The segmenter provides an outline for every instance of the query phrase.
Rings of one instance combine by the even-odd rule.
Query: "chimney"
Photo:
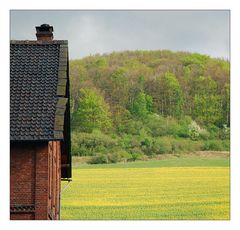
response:
[[[36,26],[36,30],[37,34],[36,32],[37,41],[52,41],[53,39],[53,26],[51,26],[48,24],[43,24],[40,26]]]

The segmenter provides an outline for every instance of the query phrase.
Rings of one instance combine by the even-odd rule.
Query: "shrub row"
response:
[[[221,129],[214,125],[210,125],[206,127],[201,127],[194,121],[189,116],[185,116],[178,120],[172,117],[163,117],[157,114],[150,114],[145,119],[139,120],[130,119],[124,123],[121,123],[118,127],[117,131],[120,136],[124,134],[131,135],[141,135],[141,130],[145,130],[152,138],[158,137],[171,136],[182,138],[190,138],[193,140],[203,140],[220,139],[224,140],[225,139],[229,139],[230,135],[230,130],[225,124]]]
[[[168,136],[158,137],[153,138],[143,129],[139,131],[139,135],[127,135],[125,134],[121,136],[112,136],[104,134],[98,131],[94,131],[93,133],[72,133],[72,154],[80,156],[93,156],[89,162],[90,163],[113,163],[121,161],[132,161],[149,157],[153,157],[159,154],[167,154],[183,152],[206,151],[229,151],[230,145],[229,140],[221,140],[217,139],[213,140],[192,140],[189,138],[180,138],[172,136]]]
[[[130,161],[142,160],[145,159],[143,154],[135,153],[131,153],[131,154],[125,151],[117,151],[117,152],[105,154],[103,153],[99,153],[92,157],[88,162],[90,164],[100,164],[111,163],[115,163],[123,161],[123,162]]]

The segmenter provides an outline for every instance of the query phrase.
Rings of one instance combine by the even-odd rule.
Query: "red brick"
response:
[[[36,219],[40,220],[53,219],[59,219],[59,208],[61,172],[61,150],[59,141],[50,141],[52,142],[32,143],[11,143],[10,162],[10,206],[11,208],[10,219]]]

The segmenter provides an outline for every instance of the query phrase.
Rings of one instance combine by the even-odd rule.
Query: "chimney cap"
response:
[[[52,41],[53,39],[53,26],[51,26],[48,24],[43,24],[39,26],[36,26],[36,30],[37,34],[36,32],[37,40],[40,41]]]
[[[38,32],[47,32],[51,33],[55,30],[53,30],[53,26],[51,26],[48,24],[43,24],[39,26],[36,26],[37,33]]]

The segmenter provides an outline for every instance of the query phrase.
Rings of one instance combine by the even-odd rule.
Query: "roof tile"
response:
[[[63,136],[59,131],[56,132],[54,128],[55,120],[59,120],[59,112],[56,113],[57,104],[59,103],[59,96],[64,96],[64,94],[58,95],[57,90],[58,85],[62,85],[62,79],[59,83],[59,79],[63,76],[67,78],[66,68],[67,66],[67,49],[66,42],[62,41],[57,42],[40,44],[30,41],[11,41],[10,52],[10,140],[46,140],[58,138],[62,140]],[[61,64],[59,61],[61,56]]]

